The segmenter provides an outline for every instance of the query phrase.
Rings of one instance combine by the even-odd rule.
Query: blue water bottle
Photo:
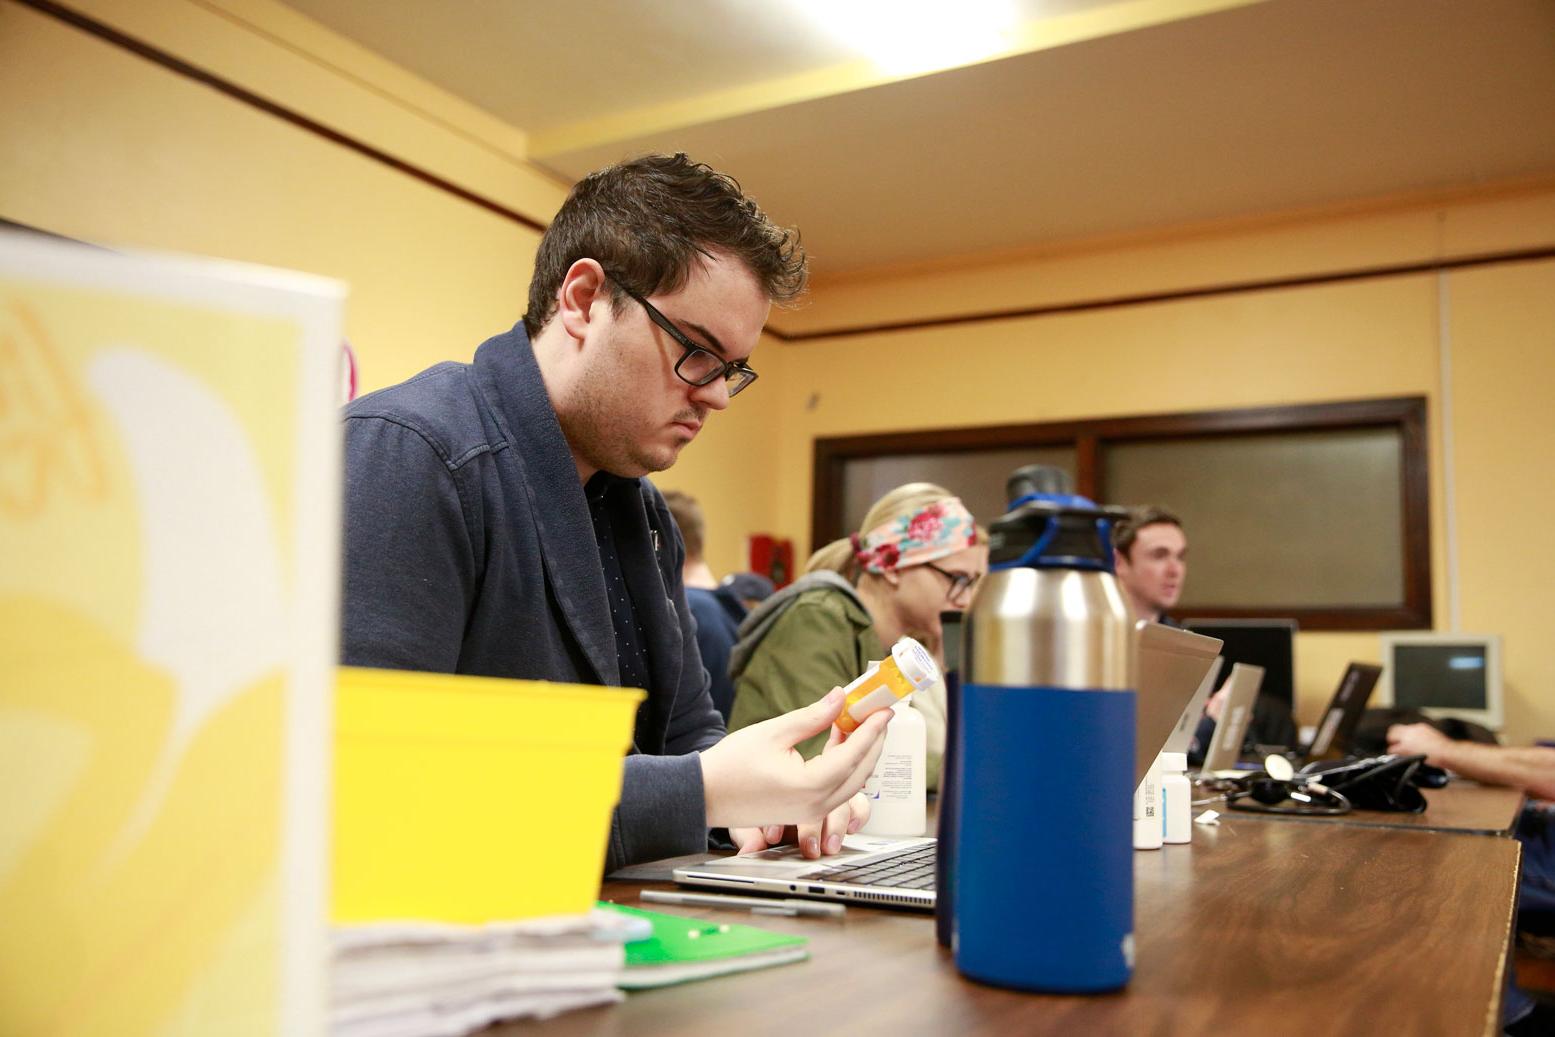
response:
[[[954,788],[955,804],[952,941],[957,969],[974,980],[1024,990],[1076,993],[1111,991],[1127,984],[1133,965],[1132,809],[1135,726],[1131,620],[1113,573],[1109,520],[1122,514],[1069,493],[1065,472],[1030,465],[1010,478],[1012,509],[990,529],[990,572],[964,622]]]

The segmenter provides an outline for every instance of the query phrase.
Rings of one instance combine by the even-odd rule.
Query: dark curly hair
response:
[[[596,259],[625,288],[645,297],[683,287],[697,258],[723,252],[739,260],[750,269],[769,298],[776,302],[792,301],[804,291],[808,265],[797,231],[776,226],[734,179],[680,153],[673,156],[647,155],[594,172],[575,185],[543,236],[536,256],[524,325],[533,338],[555,313],[557,293],[568,269],[580,258]],[[614,305],[623,305],[620,293],[614,294]]]

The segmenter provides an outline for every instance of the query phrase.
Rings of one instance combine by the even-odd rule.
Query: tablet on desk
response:
[[[1229,691],[1203,764],[1203,772],[1210,773],[1233,770],[1240,756],[1244,737],[1251,719],[1254,705],[1264,674],[1264,668],[1248,664],[1235,663],[1228,680]]]

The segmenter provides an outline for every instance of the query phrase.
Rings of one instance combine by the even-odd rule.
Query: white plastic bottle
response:
[[[861,832],[871,835],[901,837],[922,836],[926,834],[926,726],[922,714],[910,706],[909,696],[891,707],[894,714],[884,738],[884,746],[874,771],[864,786],[864,793],[870,798],[871,813]]]
[[[1161,811],[1160,780],[1160,758],[1153,763],[1136,789],[1134,798],[1133,845],[1136,850],[1160,849],[1163,842],[1164,829]]]
[[[1185,753],[1161,753],[1158,762],[1160,769],[1160,796],[1164,827],[1163,842],[1170,844],[1184,844],[1192,842],[1192,785],[1186,775],[1187,761]]]

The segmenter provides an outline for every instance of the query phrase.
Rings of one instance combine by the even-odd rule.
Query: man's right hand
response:
[[[1444,755],[1451,750],[1452,740],[1431,725],[1422,723],[1389,726],[1386,732],[1387,753],[1399,755],[1425,755],[1427,765],[1446,766]]]
[[[883,748],[883,736],[892,713],[882,709],[868,718],[843,742],[828,745],[827,751],[807,761],[793,747],[831,727],[843,708],[844,694],[836,688],[814,704],[734,732],[701,754],[707,824],[711,827],[746,827],[811,824],[837,810],[862,789]]]

